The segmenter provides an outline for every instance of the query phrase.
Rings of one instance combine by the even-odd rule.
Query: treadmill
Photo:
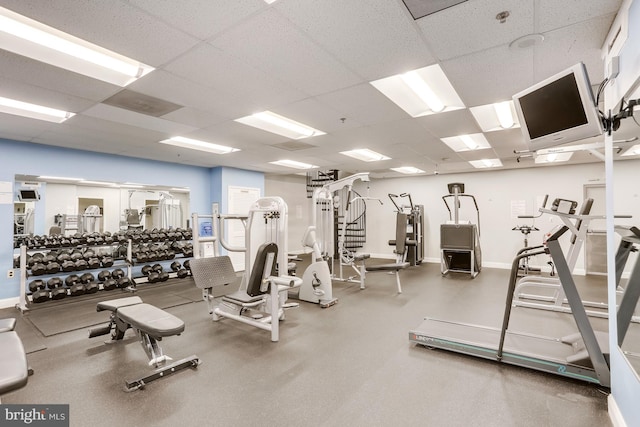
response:
[[[547,240],[547,248],[528,248],[513,260],[509,284],[505,305],[502,327],[498,328],[427,318],[416,328],[409,332],[409,341],[430,348],[437,348],[560,375],[566,377],[610,387],[609,352],[608,332],[593,331],[558,239],[570,229],[564,226]],[[548,337],[509,330],[509,323],[519,264],[522,257],[542,254],[547,253],[551,255],[578,329],[577,333],[563,337]],[[634,307],[640,296],[640,276],[629,280],[620,307]],[[628,255],[628,251],[620,249],[617,254],[616,265],[620,276]],[[619,330],[630,321],[629,308],[618,314]],[[555,213],[576,219],[580,219],[580,215]],[[620,245],[627,244],[631,239],[623,239]]]

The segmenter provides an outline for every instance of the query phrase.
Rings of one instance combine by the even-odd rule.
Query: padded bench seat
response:
[[[97,305],[97,312],[106,310],[114,312],[120,308],[126,306],[144,303],[141,298],[136,296],[137,297],[132,297],[120,298],[118,299],[99,302]]]
[[[402,263],[394,263],[374,265],[366,265],[366,272],[381,271],[396,271],[407,268],[411,264],[408,262],[404,262]]]
[[[0,319],[0,333],[12,331],[15,329],[16,322],[16,318],[7,318],[5,319]]]
[[[179,335],[184,331],[185,325],[183,321],[175,316],[157,307],[145,303],[130,305],[117,309],[118,317],[125,322],[131,325],[134,329],[138,329],[157,339],[168,336]]]
[[[27,384],[29,370],[25,351],[22,342],[17,333],[13,331],[0,333],[0,395],[21,388]]]

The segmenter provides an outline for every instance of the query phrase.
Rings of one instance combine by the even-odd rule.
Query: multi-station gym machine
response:
[[[399,227],[405,230],[406,239],[416,243],[408,246],[405,254],[406,260],[412,266],[421,264],[424,258],[424,242],[423,238],[424,222],[424,205],[414,205],[410,193],[402,193],[398,195],[389,193],[388,196],[396,209],[397,215],[396,227]],[[396,246],[396,240],[390,240],[389,245]],[[408,204],[402,204],[402,199],[407,199]]]
[[[441,250],[441,271],[442,275],[452,272],[468,273],[473,279],[481,270],[481,252],[479,240],[480,236],[480,224],[479,209],[475,197],[464,193],[464,183],[449,183],[448,188],[449,194],[442,197],[449,213],[450,221],[440,226]],[[470,197],[476,210],[477,224],[473,224],[469,221],[460,221],[459,217],[460,199]],[[453,198],[453,214],[448,202],[449,198]]]

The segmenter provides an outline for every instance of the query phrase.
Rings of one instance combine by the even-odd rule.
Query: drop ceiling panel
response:
[[[475,0],[466,2],[416,21],[432,49],[441,61],[484,50],[508,43],[521,36],[532,33],[534,29],[534,1],[506,0],[498,2],[494,0]],[[504,11],[511,11],[505,23],[501,23],[495,18],[498,13]]]
[[[538,0],[536,12],[536,31],[542,33],[561,28],[604,15],[615,15],[622,4],[622,0],[566,0],[562,1],[552,0]],[[565,13],[568,9],[572,13]]]
[[[288,20],[273,9],[268,9],[215,39],[211,44],[230,55],[248,62],[252,65],[272,75],[311,96],[353,85],[362,82],[360,78],[323,50],[318,48],[311,40]]]
[[[2,77],[18,82],[50,90],[54,87],[56,92],[64,93],[88,100],[98,102],[116,93],[120,87],[65,70],[22,56],[0,49],[0,64],[2,64]]]
[[[579,23],[575,25],[546,33],[544,42],[540,45],[535,47],[535,80],[540,81],[554,74],[579,62],[585,63],[592,84],[598,85],[603,78],[604,72],[604,67],[600,58],[600,49],[604,42],[615,15],[608,15]]]
[[[339,119],[344,116],[339,112],[313,98],[308,98],[303,100],[274,109],[274,112],[322,131],[328,133],[361,126],[356,120],[351,120],[343,122]],[[315,138],[306,138],[310,141]]]
[[[387,97],[383,95],[369,83],[364,83],[347,88],[324,94],[317,97],[319,101],[340,112],[348,121],[352,119],[365,125],[387,121],[406,119],[408,116],[402,109],[390,101]]]
[[[8,114],[0,113],[0,138],[10,139],[14,138],[22,141],[26,140],[28,141],[44,132],[54,128],[60,125],[55,123],[22,117]]]
[[[171,0],[130,0],[130,3],[159,18],[170,25],[196,37],[202,40],[208,39],[258,11],[267,7],[262,0],[237,0],[225,2],[206,0],[191,0],[187,2],[181,2],[176,8],[176,2]]]
[[[472,115],[468,109],[462,109],[439,114],[424,116],[416,119],[415,121],[420,124],[422,128],[429,132],[433,137],[440,138],[465,134],[479,133],[481,130]]]
[[[234,121],[225,121],[209,127],[192,132],[189,137],[198,138],[215,138],[210,140],[219,141],[219,144],[228,145],[248,151],[251,151],[252,147],[258,148],[263,145],[272,145],[290,140],[288,138],[245,125]],[[300,141],[308,141],[304,139]]]
[[[0,96],[13,99],[24,102],[31,103],[70,112],[79,112],[95,104],[95,102],[58,91],[13,80],[8,79],[0,75]]]
[[[371,0],[346,1],[342,0],[326,0],[324,1],[285,1],[274,4],[275,8],[293,22],[313,40],[343,63],[367,80],[373,80],[433,64],[435,59],[418,34],[409,13],[399,1]]]
[[[446,61],[442,65],[443,70],[464,102],[469,107],[488,104],[511,99],[512,95],[535,83],[533,70],[534,58],[532,49],[509,49],[507,45],[502,45],[494,48]]]
[[[59,0],[48,2],[31,2],[20,0],[3,0],[3,5],[7,8],[77,37],[155,67],[163,64],[194,46],[198,40],[174,28],[158,19],[123,1]]]
[[[193,82],[210,87],[224,94],[231,95],[242,101],[247,111],[242,115],[246,115],[305,98],[307,96],[276,78],[272,77],[258,69],[229,55],[210,45],[204,43],[191,51],[167,65],[166,70]]]
[[[171,136],[178,135],[183,135],[196,129],[191,126],[184,125],[159,118],[153,117],[111,106],[103,104],[98,104],[81,113],[84,115],[101,119],[121,124],[125,124],[145,129],[164,133]]]

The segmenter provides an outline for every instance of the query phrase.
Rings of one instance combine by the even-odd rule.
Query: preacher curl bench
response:
[[[164,337],[179,335],[184,331],[185,326],[183,321],[175,316],[157,307],[145,303],[138,297],[128,297],[100,302],[97,305],[97,311],[111,311],[110,323],[104,327],[91,330],[89,334],[89,338],[111,333],[111,343],[123,339],[126,331],[130,328],[134,330],[149,359],[149,365],[157,368],[154,372],[139,379],[126,382],[127,391],[144,388],[147,383],[166,376],[184,368],[191,367],[196,368],[200,362],[197,356],[193,355],[170,364],[165,364],[171,358],[163,354],[158,342]]]

